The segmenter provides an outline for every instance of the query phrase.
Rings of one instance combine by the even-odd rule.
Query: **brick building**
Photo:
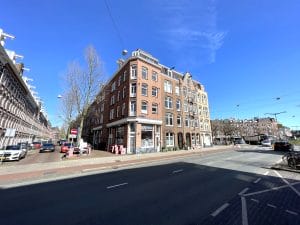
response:
[[[89,110],[89,115],[85,122],[83,133],[96,148],[106,149],[115,144],[124,146],[127,153],[134,153],[157,152],[167,148],[178,149],[189,148],[198,148],[211,145],[211,137],[210,120],[207,94],[204,89],[203,85],[193,79],[189,73],[182,74],[159,63],[159,61],[150,54],[138,49],[126,61],[119,60],[119,68],[108,83],[102,87],[100,92]]]

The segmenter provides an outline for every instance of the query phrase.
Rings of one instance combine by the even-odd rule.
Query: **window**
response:
[[[179,97],[180,93],[180,90],[178,85],[175,86],[175,91],[176,95],[178,95]]]
[[[158,104],[153,103],[152,106],[152,114],[158,114]]]
[[[166,133],[166,147],[174,146],[174,134],[172,133]]]
[[[116,116],[118,119],[120,111],[120,106],[117,106]]]
[[[153,71],[152,74],[152,79],[153,81],[157,81],[158,80],[158,76],[157,72]]]
[[[147,114],[147,111],[148,103],[143,101],[141,105],[141,112],[145,114]]]
[[[168,93],[172,93],[172,85],[171,81],[165,80],[164,83],[164,91]]]
[[[185,126],[188,127],[189,127],[189,117],[185,117]]]
[[[121,74],[118,79],[118,86],[122,85],[121,84],[122,78]]]
[[[158,88],[156,87],[152,87],[152,95],[153,97],[157,97],[158,95]]]
[[[180,127],[181,127],[181,116],[179,114],[177,117],[177,126]]]
[[[153,135],[153,125],[142,125],[141,128],[141,137],[142,143],[141,147],[152,147],[154,146]]]
[[[181,103],[179,99],[177,99],[176,102],[176,110],[179,111],[181,110]]]
[[[136,79],[137,77],[137,65],[133,64],[135,65],[131,65],[131,68],[130,73],[131,79]]]
[[[141,92],[142,96],[147,96],[148,85],[146,84],[142,84],[142,90],[141,88],[142,94]]]
[[[125,82],[126,81],[127,71],[125,70],[123,74],[123,82]]]
[[[165,107],[168,109],[172,109],[172,98],[170,97],[165,97]]]
[[[136,101],[131,101],[130,104],[130,116],[135,116],[136,114]]]
[[[136,83],[132,83],[131,86],[130,98],[131,97],[136,97]]]
[[[110,112],[110,120],[114,118],[114,109],[111,109]]]
[[[101,114],[100,117],[100,122],[102,125],[103,121],[103,114]]]
[[[123,103],[122,106],[122,116],[125,115],[125,103]]]
[[[122,127],[117,127],[116,130],[116,143],[119,144],[123,144],[124,134],[124,126],[120,126]]]
[[[117,101],[120,101],[121,92],[119,91],[118,90]]]
[[[147,80],[148,78],[148,69],[146,67],[142,67],[142,78]]]
[[[188,112],[188,105],[186,99],[184,102],[184,112]]]
[[[111,100],[110,103],[111,105],[115,104],[115,96],[113,96],[115,95],[111,96]]]
[[[104,110],[104,103],[101,103],[101,104],[100,108],[101,106],[100,111],[103,112]]]
[[[171,126],[173,126],[173,114],[171,113],[166,113],[165,118],[166,125]]]
[[[123,90],[123,100],[125,98],[126,94],[126,87],[124,87]]]
[[[183,87],[183,94],[186,98],[187,94],[187,90],[186,87]]]
[[[111,92],[113,92],[115,90],[116,86],[116,82],[113,82],[111,88]]]

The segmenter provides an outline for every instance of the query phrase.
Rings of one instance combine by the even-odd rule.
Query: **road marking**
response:
[[[242,207],[242,225],[248,225],[248,221],[247,210],[247,206],[245,197],[241,197]]]
[[[268,204],[266,205],[272,208],[278,208],[276,206],[271,204]]]
[[[259,203],[259,200],[251,198],[251,200],[257,203]]]
[[[216,216],[226,208],[229,206],[229,203],[226,203],[224,204],[211,214],[211,216],[215,217]]]
[[[274,172],[289,186],[300,198],[300,192],[291,185],[287,180],[283,178],[281,174],[278,174],[280,173],[275,170]]]
[[[264,174],[265,176],[269,174],[269,171],[266,171]]]
[[[259,182],[261,179],[262,178],[258,178],[258,179],[254,181],[255,184]]]
[[[173,174],[185,171],[182,169],[178,169],[180,170],[176,170],[172,172]]]
[[[110,189],[122,186],[129,184],[127,183],[123,183],[119,184],[106,187],[108,189]]]
[[[298,213],[288,210],[286,210],[287,213],[298,216]]]
[[[248,191],[249,189],[250,188],[246,188],[242,190],[238,195],[242,195]]]
[[[271,189],[267,189],[260,191],[254,192],[246,194],[244,194],[245,197],[253,195],[255,195],[263,193],[272,191],[277,190],[288,187],[290,186],[288,185],[283,185],[282,186],[270,188]],[[296,182],[292,184],[289,185],[291,185],[295,185],[300,184],[300,182]]]

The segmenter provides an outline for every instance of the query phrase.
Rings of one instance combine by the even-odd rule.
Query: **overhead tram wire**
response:
[[[113,24],[113,26],[116,32],[121,45],[122,49],[124,49],[124,44],[121,34],[119,30],[116,22],[112,14],[111,9],[108,3],[108,0],[104,0],[105,4],[106,7],[111,20]]]

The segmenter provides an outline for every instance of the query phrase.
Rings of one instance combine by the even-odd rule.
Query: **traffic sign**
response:
[[[77,135],[78,134],[78,130],[76,129],[71,129],[70,134]]]

